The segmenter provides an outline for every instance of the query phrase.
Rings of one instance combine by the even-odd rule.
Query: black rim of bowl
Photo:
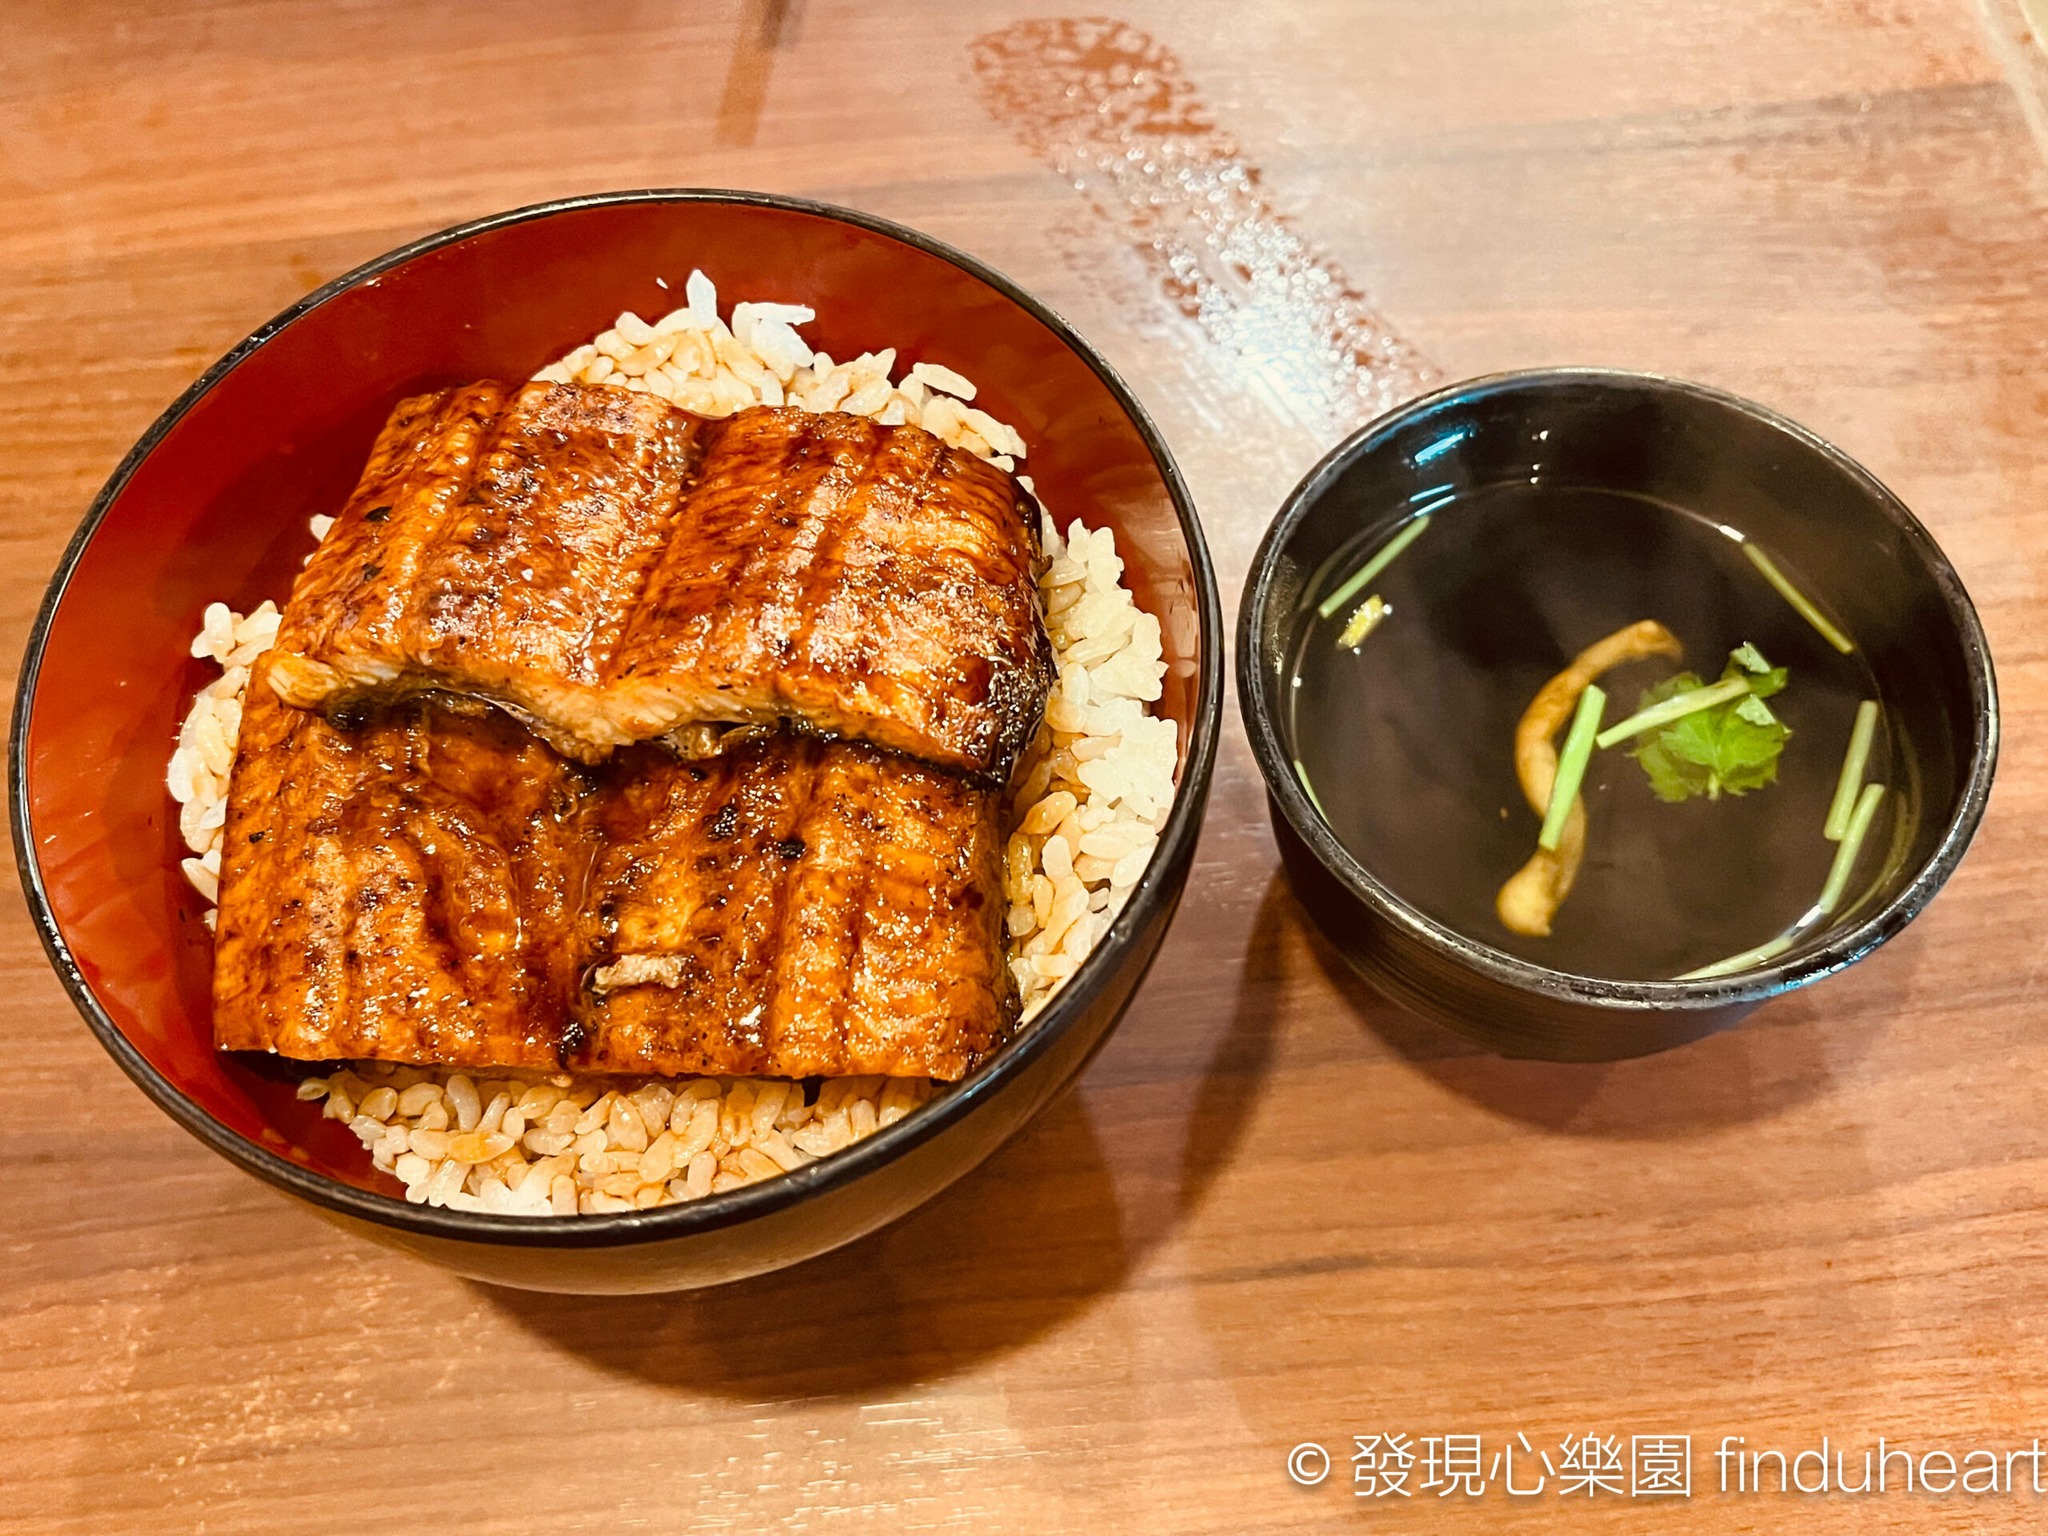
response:
[[[1236,656],[1241,715],[1266,787],[1294,833],[1344,886],[1381,920],[1496,984],[1557,1002],[1622,1010],[1714,1010],[1749,1006],[1840,971],[1896,934],[1932,899],[1962,859],[1984,813],[1997,757],[1998,718],[1995,676],[1979,618],[1952,566],[1926,529],[1887,487],[1843,451],[1774,410],[1720,389],[1650,373],[1587,367],[1506,372],[1465,380],[1405,403],[1367,424],[1331,450],[1292,490],[1258,547],[1243,591]],[[1543,967],[1467,936],[1421,912],[1370,873],[1324,824],[1296,779],[1277,727],[1277,704],[1256,654],[1256,637],[1266,625],[1280,555],[1304,517],[1353,463],[1378,449],[1413,419],[1457,401],[1560,384],[1610,385],[1688,397],[1737,410],[1825,458],[1867,493],[1927,568],[1940,592],[1962,643],[1971,688],[1972,751],[1961,794],[1935,849],[1904,887],[1866,918],[1803,955],[1724,978],[1690,981],[1616,981]]]
[[[754,1220],[875,1172],[951,1126],[1046,1051],[1082,1017],[1097,982],[1122,964],[1166,893],[1159,874],[1187,854],[1198,832],[1220,731],[1222,676],[1220,599],[1215,575],[1187,485],[1155,424],[1116,370],[1064,318],[992,267],[928,235],[880,217],[811,200],[739,190],[683,188],[617,191],[543,202],[468,221],[417,239],[332,280],[277,315],[228,352],[170,405],[119,463],[95,499],[57,567],[32,628],[18,683],[9,751],[10,812],[18,871],[38,933],[60,981],[102,1045],[134,1082],[173,1119],[216,1151],[277,1187],[348,1216],[437,1238],[505,1245],[570,1249],[611,1247],[680,1238]],[[199,400],[244,360],[305,314],[335,297],[425,253],[515,224],[598,206],[640,203],[704,203],[773,208],[851,225],[937,256],[985,283],[1045,325],[1096,374],[1134,423],[1168,489],[1194,576],[1200,640],[1196,699],[1187,753],[1169,818],[1147,870],[1124,908],[1077,972],[1027,1027],[978,1071],[888,1128],[789,1174],[695,1201],[627,1213],[544,1219],[432,1208],[334,1181],[226,1128],[164,1078],[123,1035],[93,995],[54,921],[30,834],[25,764],[26,734],[48,631],[80,557],[109,508],[143,460]]]

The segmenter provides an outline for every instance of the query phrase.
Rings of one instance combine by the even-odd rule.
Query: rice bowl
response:
[[[418,238],[338,278],[269,321],[213,364],[142,436],[101,487],[51,582],[22,664],[11,744],[12,825],[26,903],[59,980],[106,1053],[164,1114],[223,1160],[354,1235],[489,1283],[553,1291],[618,1293],[689,1289],[783,1268],[849,1243],[927,1202],[996,1152],[1063,1091],[1120,1022],[1173,920],[1191,871],[1222,725],[1221,599],[1192,499],[1164,440],[1127,384],[1074,327],[998,271],[909,227],[843,208],[750,192],[665,189],[598,194],[511,210]],[[212,1049],[213,936],[179,860],[188,854],[162,772],[192,697],[218,670],[186,654],[201,611],[224,594],[243,610],[286,592],[308,551],[305,520],[334,510],[362,469],[362,448],[396,400],[456,377],[515,379],[609,325],[620,307],[660,315],[676,303],[650,276],[692,267],[748,275],[747,290],[803,298],[821,317],[804,331],[841,358],[886,341],[974,378],[980,408],[1023,429],[1038,493],[1056,511],[1114,531],[1125,584],[1159,621],[1167,676],[1151,714],[1177,730],[1174,801],[1152,860],[1109,929],[1038,1015],[960,1084],[830,1158],[703,1199],[557,1222],[406,1202],[347,1127],[298,1100],[288,1062]]]

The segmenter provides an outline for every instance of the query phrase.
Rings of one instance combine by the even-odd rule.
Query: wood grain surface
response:
[[[2016,0],[1434,0],[1118,1],[1113,19],[1050,21],[1042,4],[750,0],[745,4],[14,0],[0,9],[0,653],[12,667],[57,554],[118,456],[208,361],[312,286],[420,232],[533,199],[630,185],[744,185],[836,200],[915,224],[1009,271],[1101,344],[1157,415],[1194,486],[1232,607],[1253,544],[1294,478],[1383,392],[1507,367],[1580,361],[1673,371],[1764,399],[1847,447],[1896,488],[1945,544],[1984,613],[2005,694],[2004,763],[1977,847],[1931,912],[1872,961],[1720,1038],[1625,1066],[1557,1067],[1491,1059],[1375,1000],[1309,932],[1277,872],[1259,784],[1232,714],[1198,865],[1167,948],[1108,1051],[1036,1130],[928,1210],[827,1261],[713,1294],[618,1302],[493,1292],[349,1240],[217,1160],[155,1111],[98,1050],[46,967],[18,899],[0,917],[0,1343],[0,1533],[898,1530],[1208,1532],[1518,1529],[1886,1532],[2039,1528],[2048,1505],[2026,1488],[1990,1496],[1721,1494],[1710,1446],[1864,1448],[2023,1449],[2048,1430],[2047,939],[2048,175],[2015,82],[2032,77]],[[1692,1496],[1353,1496],[1350,1436],[1481,1434],[1488,1457],[1520,1433],[1555,1461],[1567,1436],[1692,1435]],[[1328,1483],[1295,1487],[1282,1462],[1310,1439],[1339,1457]]]

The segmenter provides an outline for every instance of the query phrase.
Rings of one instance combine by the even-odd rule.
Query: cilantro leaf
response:
[[[1736,702],[1736,712],[1741,718],[1760,726],[1768,726],[1776,723],[1776,717],[1762,700],[1753,693]]]
[[[1734,651],[1720,681],[1739,677],[1750,683],[1750,691],[1740,698],[1684,716],[1642,736],[1630,753],[1644,769],[1654,793],[1667,802],[1681,802],[1701,794],[1716,800],[1723,793],[1740,794],[1775,782],[1779,755],[1791,732],[1761,701],[1785,688],[1787,669],[1771,668],[1754,646],[1746,644]],[[1643,692],[1640,710],[1706,686],[1696,673],[1682,672]]]
[[[1739,669],[1732,665],[1724,671],[1722,680],[1742,676],[1750,685],[1750,696],[1759,699],[1772,696],[1782,691],[1787,681],[1787,669],[1783,667],[1769,669],[1761,673],[1750,673]]]

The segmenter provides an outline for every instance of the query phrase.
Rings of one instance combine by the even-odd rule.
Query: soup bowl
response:
[[[1079,1070],[1120,1018],[1177,909],[1209,785],[1220,719],[1221,627],[1216,586],[1192,503],[1169,451],[1136,399],[1099,354],[1051,311],[985,265],[914,231],[844,209],[750,193],[680,190],[613,193],[515,210],[426,237],[325,285],[238,345],[165,412],[115,470],[62,559],[34,628],[22,673],[11,739],[11,814],[20,873],[36,925],[59,976],[102,1046],[164,1112],[230,1162],[353,1231],[483,1280],[539,1289],[625,1292],[709,1285],[792,1264],[862,1236],[928,1200],[1017,1133]],[[202,902],[181,876],[178,818],[163,781],[186,702],[213,674],[187,650],[208,602],[246,610],[285,593],[308,548],[308,516],[339,508],[391,406],[404,395],[481,378],[520,379],[608,327],[623,310],[657,315],[677,306],[691,269],[702,268],[728,297],[807,303],[819,316],[805,335],[838,358],[885,348],[951,367],[979,384],[978,403],[1024,433],[1038,494],[1058,518],[1113,528],[1137,602],[1160,619],[1167,673],[1157,711],[1178,727],[1177,796],[1149,867],[1107,933],[1042,1013],[966,1079],[851,1148],[777,1177],[697,1200],[627,1213],[534,1219],[408,1203],[348,1130],[294,1097],[300,1068],[213,1050],[210,1008],[211,943]]]
[[[1584,368],[1499,375],[1451,386],[1376,420],[1333,450],[1290,494],[1259,547],[1243,593],[1237,640],[1239,699],[1289,878],[1309,913],[1342,956],[1388,997],[1504,1055],[1599,1061],[1664,1050],[1730,1024],[1767,999],[1840,971],[1897,934],[1932,898],[1960,862],[1986,807],[1999,740],[1995,679],[1980,623],[1956,573],[1924,528],[1882,484],[1839,450],[1767,408],[1703,386],[1647,375]],[[1879,691],[1900,780],[1874,883],[1853,903],[1767,961],[1716,978],[1623,980],[1549,967],[1434,916],[1334,833],[1303,785],[1287,699],[1294,656],[1315,613],[1324,571],[1353,547],[1369,548],[1412,519],[1419,504],[1443,503],[1431,540],[1458,538],[1459,496],[1506,485],[1537,485],[1641,499],[1744,533],[1824,584],[1816,594],[1849,629]],[[1454,850],[1469,833],[1456,818],[1478,809],[1436,794],[1400,811],[1423,822],[1411,834]],[[1426,721],[1436,704],[1397,675],[1405,719]],[[1660,549],[1631,552],[1641,562],[1666,558]],[[1682,586],[1687,570],[1658,573]]]

